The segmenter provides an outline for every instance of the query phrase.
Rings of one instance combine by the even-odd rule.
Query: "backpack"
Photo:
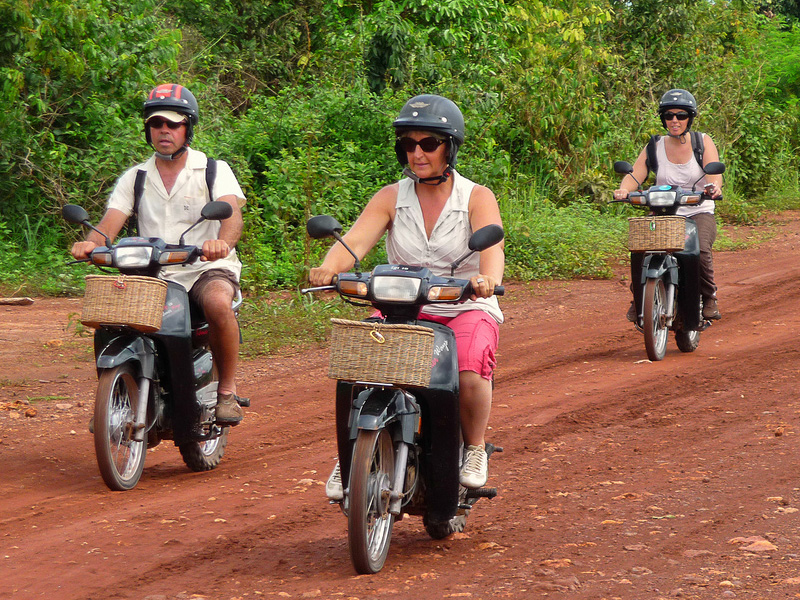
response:
[[[138,210],[141,199],[143,195],[146,176],[147,172],[140,168],[137,172],[134,187],[134,200],[133,211],[128,220],[127,227],[126,237],[134,237],[138,236]],[[209,202],[213,200],[212,192],[216,176],[217,166],[216,160],[207,157],[207,164],[205,174],[206,186],[207,184]]]
[[[648,142],[646,149],[646,165],[648,169],[648,178],[650,173],[657,174],[658,166],[656,149],[656,145],[661,136],[659,135],[653,135]],[[704,145],[703,134],[693,130],[689,131],[693,151],[695,158],[702,168],[703,163]]]

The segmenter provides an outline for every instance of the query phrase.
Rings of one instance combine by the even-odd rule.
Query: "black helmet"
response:
[[[414,130],[430,131],[446,135],[448,142],[449,149],[448,156],[448,163],[450,167],[454,167],[459,146],[465,141],[465,128],[463,115],[455,103],[448,99],[437,95],[424,94],[411,98],[403,107],[393,125],[398,136],[405,131]],[[403,167],[407,164],[407,156],[398,143],[394,146],[398,160]]]
[[[685,89],[672,89],[665,93],[660,100],[658,111],[663,127],[667,127],[664,113],[670,109],[681,109],[686,111],[690,114],[686,131],[690,129],[694,119],[697,115],[697,103],[693,95]]]
[[[163,113],[164,118],[169,118],[169,113],[177,113],[187,118],[186,147],[192,142],[195,125],[199,122],[199,110],[197,101],[192,93],[186,88],[178,84],[167,83],[158,86],[150,91],[143,105],[143,113],[145,124],[146,141],[151,144],[150,128],[146,126],[148,119],[158,113]]]

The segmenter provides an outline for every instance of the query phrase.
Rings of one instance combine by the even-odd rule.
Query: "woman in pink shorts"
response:
[[[404,179],[383,188],[374,195],[345,237],[348,246],[361,258],[386,234],[387,255],[390,263],[426,267],[437,275],[449,276],[451,264],[466,253],[471,233],[489,224],[502,225],[498,203],[492,191],[465,178],[454,169],[458,150],[465,137],[463,115],[452,101],[437,95],[421,95],[408,100],[394,123],[396,156],[404,171]],[[456,269],[455,278],[470,279],[474,292],[472,298],[463,304],[426,306],[420,317],[445,324],[455,330],[459,367],[461,429],[466,449],[460,477],[461,484],[469,488],[483,488],[489,475],[484,436],[489,420],[492,397],[492,381],[499,330],[503,316],[493,292],[496,285],[501,284],[504,270],[504,246],[500,243],[470,257]],[[328,285],[337,273],[349,270],[353,265],[353,257],[338,243],[332,247],[321,266],[311,270],[309,278],[312,285]],[[337,466],[326,487],[329,497],[340,500],[342,492]]]

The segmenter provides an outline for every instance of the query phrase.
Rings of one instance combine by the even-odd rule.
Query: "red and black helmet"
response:
[[[197,101],[193,94],[186,88],[178,84],[166,83],[153,88],[149,93],[143,105],[143,114],[145,123],[157,112],[166,113],[172,112],[186,117],[187,124],[186,139],[186,147],[192,142],[195,125],[199,122],[199,109]],[[145,130],[147,142],[151,143],[149,128],[145,125]]]

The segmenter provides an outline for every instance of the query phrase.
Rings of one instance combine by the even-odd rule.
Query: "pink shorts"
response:
[[[483,378],[491,381],[493,377],[493,371],[496,366],[495,354],[498,347],[499,337],[499,325],[490,315],[481,310],[471,310],[462,313],[455,317],[442,317],[421,313],[420,319],[433,321],[447,326],[453,330],[456,336],[459,371],[472,371],[477,373]]]

